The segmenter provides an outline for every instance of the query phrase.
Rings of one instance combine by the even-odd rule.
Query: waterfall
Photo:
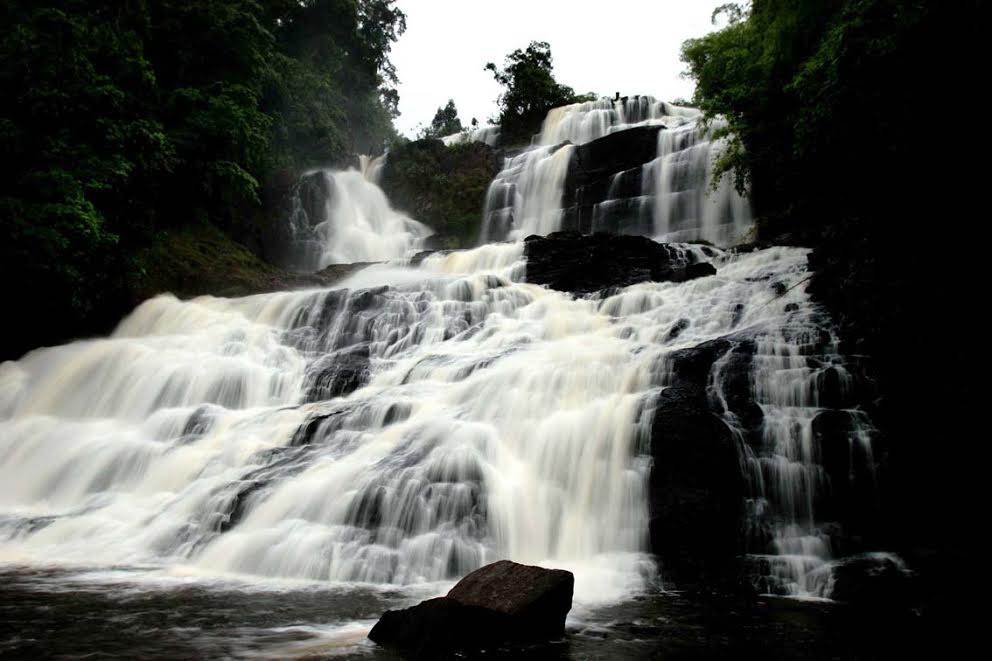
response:
[[[714,186],[713,177],[714,161],[726,145],[726,139],[714,139],[714,133],[727,125],[722,120],[716,120],[702,126],[697,119],[683,125],[658,132],[658,158],[643,167],[643,183],[644,199],[651,209],[656,239],[665,241],[706,240],[717,245],[731,245],[741,240],[751,224],[750,204],[736,190],[730,174],[724,174]]]
[[[754,335],[751,375],[751,396],[761,409],[764,421],[758,437],[742,443],[744,472],[751,492],[747,505],[750,526],[755,533],[751,549],[758,564],[754,583],[763,592],[801,597],[829,597],[832,585],[832,560],[837,539],[833,539],[841,530],[836,511],[829,512],[832,498],[835,511],[839,494],[862,481],[866,497],[857,503],[860,508],[871,509],[875,495],[875,462],[872,450],[874,428],[865,414],[856,408],[828,410],[850,405],[854,379],[838,349],[838,341],[825,315],[816,306],[795,306],[782,320]],[[845,433],[826,440],[816,438],[815,429],[820,416],[840,418]],[[825,456],[830,453],[848,456],[848,467],[838,475],[829,473]],[[713,380],[718,398],[723,364],[718,361],[714,366]],[[726,421],[739,428],[739,421],[728,412]]]
[[[614,100],[603,99],[551,109],[533,146],[506,159],[502,171],[489,186],[484,207],[481,242],[522,238],[531,234],[545,235],[564,228],[562,205],[573,157],[586,145],[623,131],[646,126],[659,126],[656,157],[647,163],[635,162],[636,167],[612,173],[604,195],[594,205],[591,220],[583,231],[645,234],[661,240],[682,241],[704,240],[720,246],[730,246],[744,238],[752,223],[749,201],[736,191],[730,173],[713,182],[713,163],[726,146],[726,138],[715,138],[715,132],[727,125],[720,119],[704,122],[699,110],[663,102],[647,95]],[[609,220],[618,213],[626,220],[621,228]]]
[[[498,126],[485,126],[473,129],[468,129],[441,138],[442,142],[447,146],[451,146],[471,142],[481,142],[490,146],[495,146],[499,140],[500,134],[500,130]]]
[[[574,147],[568,144],[555,147],[538,147],[506,159],[503,169],[490,185],[486,196],[481,234],[481,242],[506,239],[521,239],[532,234],[546,235],[560,229],[562,212],[561,201],[570,158]]]
[[[677,126],[700,115],[699,111],[658,100],[650,96],[633,96],[615,100],[603,99],[573,104],[550,110],[543,124],[538,140],[538,144],[553,145],[568,141],[577,145],[588,143],[612,133],[639,126],[659,124],[666,126]]]
[[[521,242],[430,256],[415,268],[384,264],[368,267],[331,289],[181,301],[165,294],[141,304],[109,337],[38,350],[0,368],[0,558],[21,563],[154,566],[201,574],[405,585],[454,578],[498,557],[569,568],[577,573],[576,599],[584,603],[625,598],[652,578],[646,537],[651,411],[664,383],[657,370],[669,355],[732,334],[750,333],[755,345],[753,392],[768,421],[765,440],[741,459],[752,467],[754,502],[775,513],[775,542],[788,554],[818,532],[809,506],[816,473],[807,433],[818,404],[813,388],[831,364],[833,345],[819,340],[826,321],[805,293],[806,251],[780,247],[745,255],[717,254],[719,274],[685,283],[645,283],[580,299],[525,282],[526,266]],[[713,393],[719,394],[719,363],[714,366]],[[815,548],[802,555],[826,561]]]
[[[287,266],[303,271],[319,270],[331,264],[384,261],[401,257],[418,248],[432,232],[427,226],[392,208],[385,194],[378,185],[386,156],[374,158],[359,156],[359,169],[336,170],[324,169],[307,172],[297,186],[289,225],[290,243]]]

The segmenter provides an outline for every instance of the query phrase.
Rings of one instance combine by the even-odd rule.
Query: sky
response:
[[[713,9],[728,0],[449,0],[397,0],[397,4],[407,15],[407,32],[394,44],[391,57],[400,79],[400,117],[395,121],[399,132],[414,138],[420,126],[429,124],[439,106],[454,98],[463,125],[475,117],[483,124],[496,113],[495,101],[501,89],[484,67],[489,60],[501,67],[506,54],[535,40],[550,42],[557,82],[573,87],[577,93],[593,92],[602,96],[646,94],[665,100],[691,97],[693,84],[679,75],[685,68],[679,57],[682,41],[714,30],[710,20]]]

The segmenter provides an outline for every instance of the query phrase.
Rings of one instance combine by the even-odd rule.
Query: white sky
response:
[[[394,44],[391,56],[401,82],[399,87],[401,116],[395,121],[399,132],[414,138],[419,124],[428,125],[437,109],[453,97],[464,125],[474,117],[484,124],[496,112],[495,100],[501,90],[484,67],[489,60],[501,67],[506,54],[535,40],[549,42],[554,60],[554,73],[558,82],[572,86],[577,93],[595,92],[601,96],[647,94],[666,100],[692,96],[693,84],[679,75],[685,69],[678,56],[683,40],[700,36],[714,29],[709,20],[714,9],[728,0],[484,0],[398,0],[397,4],[407,15],[407,32]]]

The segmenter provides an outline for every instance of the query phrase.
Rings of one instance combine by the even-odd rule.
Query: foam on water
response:
[[[22,562],[186,568],[200,575],[405,585],[449,581],[499,557],[574,570],[578,604],[626,598],[652,580],[653,565],[646,554],[649,411],[663,384],[656,371],[667,353],[747,328],[770,347],[759,354],[784,357],[760,362],[754,379],[766,416],[788,429],[808,419],[814,402],[782,399],[797,372],[786,350],[793,332],[818,333],[823,325],[802,286],[807,260],[803,250],[778,248],[741,256],[722,255],[718,275],[683,283],[642,283],[606,297],[577,298],[523,282],[522,245],[512,243],[429,257],[417,268],[382,266],[359,272],[340,289],[267,294],[238,299],[158,297],[140,305],[109,338],[38,350],[0,367],[0,548],[4,557]],[[365,355],[363,387],[341,398],[321,388],[343,359]],[[780,509],[802,490],[785,483],[758,494]],[[774,445],[770,452],[805,467],[806,460]],[[769,292],[770,279],[791,288],[781,297]]]

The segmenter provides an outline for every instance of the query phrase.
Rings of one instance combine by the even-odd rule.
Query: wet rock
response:
[[[866,606],[887,606],[905,608],[913,601],[915,575],[908,570],[902,560],[897,556],[886,553],[868,553],[851,557],[835,562],[832,568],[833,580],[833,588],[830,596],[835,600]]]
[[[649,218],[641,218],[637,210],[636,198],[641,194],[641,166],[657,157],[658,132],[663,129],[659,126],[644,126],[616,132],[574,148],[564,185],[563,206],[563,227],[587,233],[598,230],[619,234],[646,234],[651,232],[653,221]],[[619,176],[612,192],[617,199],[613,209],[601,210],[601,216],[593,228],[595,206],[608,199],[615,174]]]
[[[369,377],[370,354],[367,344],[324,355],[307,368],[305,402],[316,402],[347,395],[365,384]]]
[[[377,644],[396,649],[409,659],[445,659],[476,651],[487,650],[515,644],[530,644],[554,640],[563,637],[565,618],[571,607],[574,579],[570,572],[524,565],[504,560],[482,567],[463,578],[446,596],[428,600],[408,609],[386,612],[368,635]]]
[[[658,399],[651,436],[653,465],[650,477],[649,528],[652,549],[661,559],[666,571],[685,576],[696,577],[708,573],[728,571],[738,553],[745,486],[741,471],[736,437],[728,425],[710,409],[703,391],[688,383],[665,388]]]
[[[717,274],[716,268],[711,263],[705,262],[699,262],[701,263],[688,264],[682,272],[682,281],[686,281]]]
[[[824,515],[843,522],[846,527],[856,530],[871,526],[875,491],[875,467],[871,445],[871,435],[866,433],[867,421],[860,411],[826,410],[818,413],[812,422],[813,447],[817,461],[823,468],[829,483],[823,503],[818,503]]]
[[[575,232],[557,232],[544,237],[532,236],[525,239],[525,252],[527,259],[527,281],[561,291],[584,294],[615,287],[623,287],[646,281],[671,281],[680,282],[716,273],[715,267],[707,263],[690,263],[684,254],[665,244],[660,244],[645,237],[602,234],[582,235]]]
[[[653,415],[651,438],[652,469],[649,482],[649,532],[653,552],[660,558],[665,574],[679,582],[732,579],[738,569],[738,558],[745,540],[747,485],[742,468],[743,442],[760,440],[763,421],[762,409],[753,401],[751,374],[754,341],[736,334],[668,354],[656,369],[656,382],[665,389],[659,395]]]

